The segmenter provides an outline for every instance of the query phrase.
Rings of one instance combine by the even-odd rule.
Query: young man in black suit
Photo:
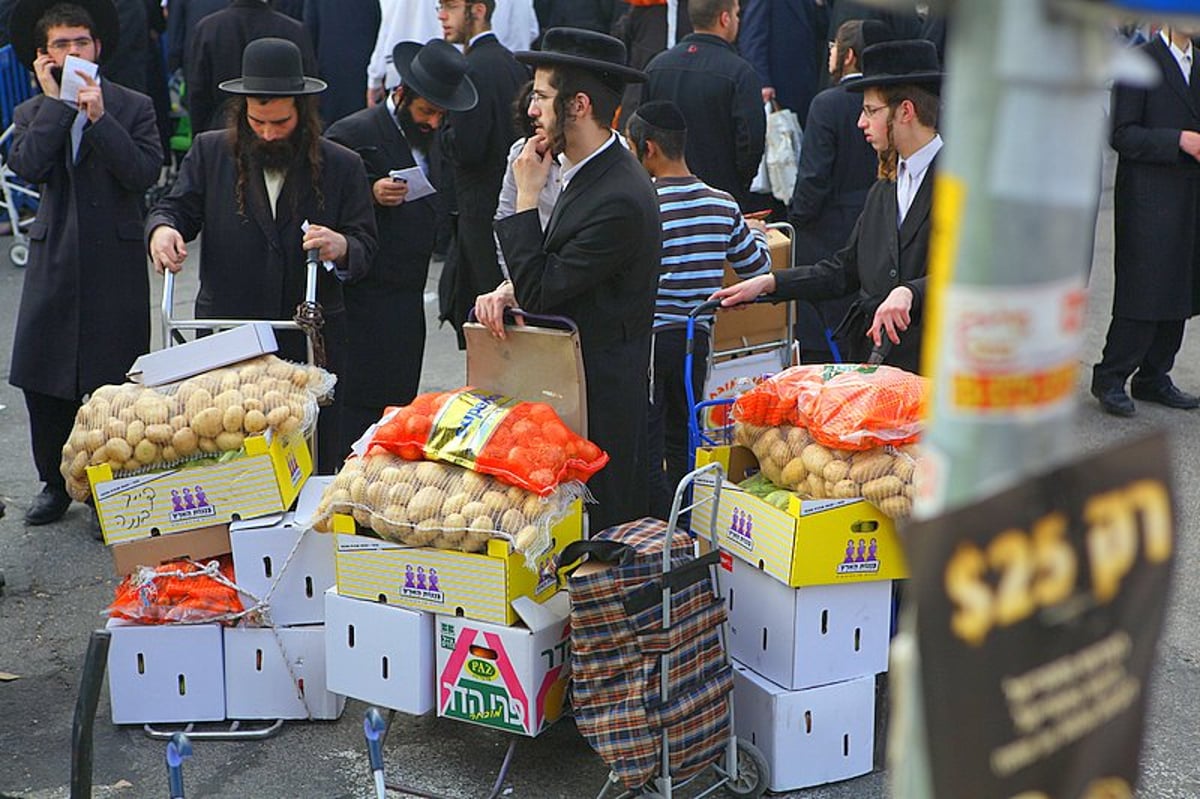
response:
[[[595,532],[648,514],[646,443],[649,400],[648,371],[652,325],[660,261],[660,225],[656,193],[645,171],[609,127],[626,81],[644,80],[644,74],[626,66],[626,49],[618,39],[583,29],[557,28],[546,32],[541,51],[518,53],[518,58],[535,67],[535,80],[528,111],[536,130],[513,165],[517,186],[516,213],[494,224],[513,281],[476,300],[476,314],[496,335],[503,336],[503,309],[517,305],[530,312],[569,316],[578,326],[587,383],[588,437],[609,454],[610,462],[588,482],[598,504],[589,508],[590,529]],[[544,232],[536,205],[554,157],[563,165],[563,189]]]
[[[837,329],[847,362],[866,362],[874,345],[892,344],[884,362],[915,372],[920,371],[921,315],[925,293],[935,159],[942,142],[937,130],[941,73],[935,47],[927,41],[909,40],[879,43],[863,51],[863,76],[849,86],[864,93],[857,127],[880,156],[883,177],[870,188],[863,211],[844,247],[835,255],[810,266],[802,266],[753,278],[713,294],[727,306],[743,303],[768,292],[786,298],[821,300],[853,295],[853,303]]]
[[[357,152],[363,160],[373,195],[379,245],[371,271],[361,281],[343,286],[347,311],[349,344],[346,369],[337,386],[346,401],[342,423],[349,439],[379,419],[385,406],[409,404],[418,391],[426,333],[423,298],[442,200],[440,192],[409,201],[407,182],[391,178],[391,171],[419,166],[434,187],[440,189],[441,161],[437,133],[448,111],[468,111],[477,101],[476,89],[467,74],[467,60],[451,45],[437,38],[424,45],[403,41],[393,49],[393,61],[403,81],[384,102],[357,112],[333,124],[325,137]]]
[[[512,104],[530,74],[497,39],[490,26],[496,0],[442,0],[437,7],[445,41],[464,46],[469,75],[478,92],[478,102],[472,109],[449,113],[442,140],[446,157],[452,162],[456,207],[449,254],[443,276],[448,307],[442,307],[442,318],[460,328],[477,295],[492,290],[503,280],[491,228],[507,163],[507,152],[519,134],[513,121]]]

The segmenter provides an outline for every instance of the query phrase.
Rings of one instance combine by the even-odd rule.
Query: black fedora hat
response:
[[[467,74],[467,62],[465,57],[456,47],[441,39],[432,39],[424,45],[411,41],[399,42],[392,51],[393,63],[401,77],[401,84],[434,105],[449,111],[465,111],[474,108],[478,101],[477,89]]]
[[[286,39],[267,37],[249,41],[242,54],[242,77],[221,82],[218,87],[227,93],[255,96],[292,96],[316,94],[324,91],[328,87],[324,81],[304,75],[300,50],[296,44]]]
[[[539,51],[519,51],[514,54],[517,60],[535,67],[546,66],[568,66],[581,68],[600,74],[602,78],[622,82],[644,82],[647,77],[645,73],[627,65],[627,52],[623,42],[613,37],[589,30],[565,27],[556,27],[545,31]]]
[[[861,57],[862,78],[849,80],[844,84],[847,90],[859,92],[872,87],[895,85],[917,85],[936,93],[940,92],[940,85],[944,74],[941,69],[936,48],[931,42],[925,40],[905,39],[882,42],[866,47]]]
[[[19,62],[30,68],[37,56],[37,50],[47,43],[38,39],[37,24],[47,9],[64,0],[19,0],[11,9],[9,20],[10,37]],[[105,55],[114,53],[119,43],[119,26],[117,10],[112,0],[68,0],[71,4],[79,6],[90,15],[94,24],[93,37],[101,41],[101,62]]]

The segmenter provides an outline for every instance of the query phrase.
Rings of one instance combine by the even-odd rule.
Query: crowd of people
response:
[[[385,406],[407,404],[418,392],[426,334],[422,300],[432,257],[441,252],[440,317],[459,330],[471,312],[498,337],[509,309],[568,316],[578,327],[587,381],[588,434],[611,458],[593,482],[592,529],[666,512],[687,463],[682,334],[689,311],[711,296],[732,307],[765,294],[799,301],[802,355],[809,360],[883,361],[917,372],[937,159],[944,24],[936,18],[844,0],[693,0],[676,4],[606,0],[317,0],[287,3],[258,0],[129,0],[166,25],[169,68],[182,70],[194,137],[169,191],[147,208],[142,200],[166,161],[161,106],[112,74],[113,55],[146,33],[127,33],[122,0],[16,0],[5,20],[17,57],[34,73],[42,93],[17,109],[9,167],[42,190],[12,356],[11,382],[25,392],[35,464],[44,488],[25,513],[28,524],[53,523],[69,508],[58,459],[81,401],[99,385],[121,382],[130,363],[149,347],[147,254],[158,273],[183,269],[191,242],[201,235],[196,314],[208,318],[290,318],[304,293],[306,252],[316,252],[327,366],[339,376],[336,400],[322,412],[319,465],[333,471]],[[1200,83],[1192,80],[1191,32],[1167,28],[1144,44],[1169,77],[1159,89],[1115,90],[1113,143],[1118,152],[1117,291],[1113,325],[1092,389],[1110,414],[1135,412],[1123,386],[1132,375],[1133,397],[1182,409],[1200,406],[1168,377],[1186,319],[1197,312],[1190,267],[1197,255],[1194,226],[1163,221],[1140,200],[1147,191],[1171,190],[1180,218],[1193,218],[1200,164]],[[775,106],[793,110],[806,127],[794,190],[786,207],[750,190],[764,153],[767,112]],[[764,227],[752,208],[791,220],[796,228],[792,268],[771,272]],[[1152,250],[1169,238],[1179,274],[1160,295],[1144,290],[1146,274],[1161,268]],[[100,65],[99,75],[62,75],[70,57]],[[304,340],[284,334],[280,354],[302,360]],[[712,316],[699,319],[695,352],[707,352]],[[726,262],[742,280],[722,289]],[[66,84],[81,85],[69,103],[60,97]]]

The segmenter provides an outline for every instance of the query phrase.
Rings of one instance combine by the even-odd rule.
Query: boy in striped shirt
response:
[[[627,137],[634,153],[655,182],[662,226],[662,254],[652,340],[652,401],[649,418],[648,458],[652,514],[667,520],[676,486],[688,469],[687,426],[689,412],[684,382],[687,315],[722,285],[726,260],[741,279],[767,273],[771,268],[763,223],[745,220],[730,194],[711,187],[692,175],[683,156],[687,129],[680,109],[669,100],[642,104],[627,124]],[[694,347],[693,387],[697,398],[702,392],[712,319],[711,313],[697,319]]]

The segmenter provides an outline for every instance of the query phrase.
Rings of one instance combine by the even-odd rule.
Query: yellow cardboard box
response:
[[[909,572],[893,521],[871,504],[861,499],[802,500],[794,497],[785,512],[736,486],[758,465],[754,454],[742,446],[722,446],[697,449],[696,467],[719,461],[726,469],[727,479],[721,489],[717,518],[718,539],[722,549],[758,567],[791,587],[906,578]],[[712,502],[702,502],[713,495],[713,481],[698,480],[694,500],[700,504],[692,514],[692,529],[699,537],[708,538],[712,515]]]
[[[355,533],[353,517],[338,515],[334,517],[337,587],[339,595],[379,601],[418,610],[454,615],[504,625],[514,624],[518,617],[512,606],[513,600],[526,595],[540,604],[554,594],[558,586],[554,558],[566,545],[582,538],[582,501],[576,500],[566,515],[552,527],[552,546],[538,558],[536,572],[526,566],[524,554],[514,551],[506,540],[491,539],[487,553],[472,553],[402,545]]]
[[[109,544],[196,529],[210,525],[282,512],[291,507],[305,481],[312,474],[312,460],[303,434],[298,431],[284,436],[253,436],[245,439],[245,455],[226,462],[209,460],[170,469],[115,479],[108,464],[88,468],[87,474],[105,542]]]

